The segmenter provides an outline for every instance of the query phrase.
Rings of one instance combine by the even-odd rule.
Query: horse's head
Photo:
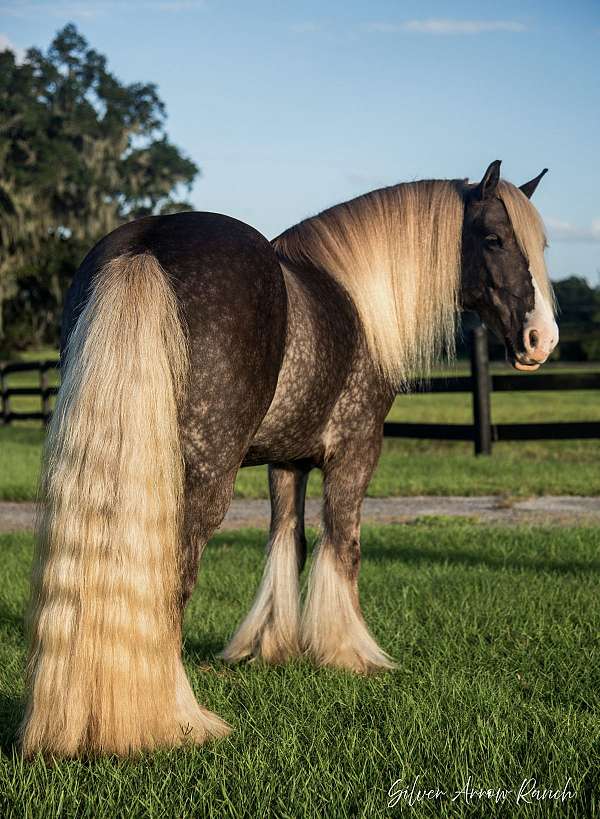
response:
[[[463,308],[475,311],[504,343],[510,363],[519,370],[534,370],[544,363],[558,342],[558,329],[554,316],[553,297],[544,262],[545,235],[539,214],[529,200],[546,171],[518,188],[500,178],[500,160],[491,163],[479,184],[465,186],[465,210],[462,240],[462,266],[461,299]]]

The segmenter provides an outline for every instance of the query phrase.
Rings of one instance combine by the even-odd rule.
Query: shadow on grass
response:
[[[217,658],[218,653],[224,649],[228,638],[214,634],[208,633],[202,635],[200,639],[184,636],[183,649],[183,656],[184,660],[192,664],[199,664],[214,667],[214,670],[223,668],[223,661]]]
[[[24,714],[24,703],[21,697],[2,692],[0,695],[0,751],[5,754],[10,755],[16,749],[18,749],[17,738],[17,731]]]
[[[26,631],[23,612],[16,612],[2,600],[0,600],[0,626],[6,627],[21,639],[26,639]]]
[[[600,560],[585,561],[577,560],[546,560],[535,558],[520,558],[483,555],[479,556],[467,551],[446,551],[429,549],[425,547],[415,548],[399,546],[397,551],[387,548],[375,547],[366,547],[362,553],[366,562],[372,559],[376,561],[392,561],[401,564],[435,564],[471,567],[483,567],[513,571],[529,571],[563,575],[590,574],[600,573]]]
[[[0,751],[5,754],[11,754],[17,747],[17,731],[24,714],[24,701],[23,697],[13,693],[2,691],[0,695]],[[11,632],[21,642],[26,640],[26,632],[23,613],[15,611],[3,601],[0,601],[0,624],[7,632]],[[24,668],[20,674],[24,674]]]
[[[495,556],[483,553],[479,554],[467,549],[459,550],[445,550],[438,548],[429,548],[425,545],[417,547],[402,545],[403,534],[402,527],[398,527],[398,545],[383,546],[372,542],[372,536],[367,529],[363,534],[362,554],[365,561],[392,561],[400,564],[445,564],[472,567],[482,566],[494,569],[502,569],[512,571],[530,571],[564,575],[571,574],[588,574],[600,573],[600,560],[556,560],[533,557]],[[217,548],[213,554],[220,559],[226,559],[224,552],[217,549],[232,544],[253,550],[263,559],[264,545],[260,535],[254,530],[238,530],[219,533],[212,538],[210,543]],[[480,528],[479,524],[472,524],[478,530],[473,536],[485,540],[485,531]],[[316,542],[316,532],[310,528],[307,533],[311,547]],[[430,528],[422,527],[431,537],[435,538],[435,529],[444,528],[437,525]]]

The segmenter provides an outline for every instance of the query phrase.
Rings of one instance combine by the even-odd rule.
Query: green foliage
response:
[[[67,25],[57,34],[46,53],[30,48],[25,62],[19,66],[10,51],[0,53],[0,302],[6,326],[0,325],[0,344],[6,349],[56,340],[64,292],[83,255],[97,240],[124,221],[146,215],[190,208],[181,198],[181,190],[189,190],[199,168],[165,136],[165,108],[153,83],[122,84],[108,69],[106,58],[91,48],[73,25]]]
[[[232,737],[200,748],[148,755],[136,760],[106,759],[24,763],[11,742],[22,713],[25,643],[23,618],[31,555],[30,535],[0,536],[0,680],[1,699],[0,816],[48,818],[77,816],[81,819],[225,817],[412,817],[590,817],[599,815],[599,690],[600,530],[596,528],[505,528],[438,521],[410,526],[365,527],[360,585],[364,615],[379,642],[399,661],[396,671],[367,678],[328,669],[316,670],[302,660],[277,669],[254,662],[230,669],[214,659],[251,603],[261,575],[267,533],[251,530],[218,534],[205,550],[197,589],[185,614],[183,658],[197,699],[231,723]],[[523,780],[534,776],[541,785],[561,789],[570,776],[575,796],[566,803],[550,801],[516,804],[514,794],[503,804],[488,798],[425,800],[388,809],[388,791],[395,780],[456,792],[472,777],[472,787],[518,789]]]
[[[596,335],[598,336],[587,338],[581,342],[581,347],[585,360],[590,361],[600,361],[600,334]]]
[[[597,288],[591,287],[583,277],[571,276],[553,284],[559,308],[561,323],[570,324],[577,323],[600,322],[600,292]]]
[[[555,355],[563,360],[580,361],[600,361],[600,287],[591,287],[584,278],[571,276],[554,284],[559,309],[560,343]]]

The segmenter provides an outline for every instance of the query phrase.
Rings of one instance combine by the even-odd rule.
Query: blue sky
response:
[[[168,135],[203,168],[191,196],[196,208],[227,213],[249,222],[270,237],[309,214],[375,187],[418,178],[479,177],[491,159],[502,158],[504,176],[519,185],[547,166],[551,169],[534,198],[547,224],[550,241],[549,267],[556,278],[575,272],[600,283],[600,3],[581,0],[570,2],[410,2],[338,0],[278,0],[91,0],[87,1],[0,0],[0,44],[46,47],[56,29],[74,21],[91,45],[108,56],[111,69],[124,81],[155,81],[168,108]]]

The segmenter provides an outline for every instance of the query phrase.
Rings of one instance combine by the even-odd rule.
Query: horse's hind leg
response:
[[[208,471],[194,466],[189,461],[186,465],[186,473],[182,535],[182,552],[180,560],[181,579],[180,594],[180,622],[196,582],[199,563],[205,545],[222,520],[230,503],[237,467],[222,476],[209,478]],[[202,736],[203,732],[210,736],[224,736],[230,732],[230,727],[215,715],[197,703],[180,659],[177,673],[176,698],[180,721],[184,731],[189,730],[193,736]]]
[[[300,653],[299,636],[299,574],[303,567],[306,557],[306,542],[304,530],[304,502],[308,472],[291,465],[269,466],[269,481],[272,513],[269,541],[267,545],[267,560],[261,583],[253,605],[222,654],[224,659],[233,662],[249,657],[259,657],[270,663],[280,663]]]
[[[324,532],[322,540],[316,550],[309,580],[308,592],[302,619],[302,643],[306,651],[318,665],[332,665],[363,673],[376,670],[394,667],[392,661],[379,647],[367,628],[360,609],[358,589],[358,578],[360,563],[360,507],[379,452],[379,446],[367,446],[350,442],[348,447],[341,448],[325,461],[324,469]]]
[[[186,483],[185,490],[181,569],[181,607],[182,615],[196,584],[200,560],[205,546],[210,538],[221,523],[231,503],[238,466],[219,476],[209,476],[202,466],[189,464],[186,468]]]

